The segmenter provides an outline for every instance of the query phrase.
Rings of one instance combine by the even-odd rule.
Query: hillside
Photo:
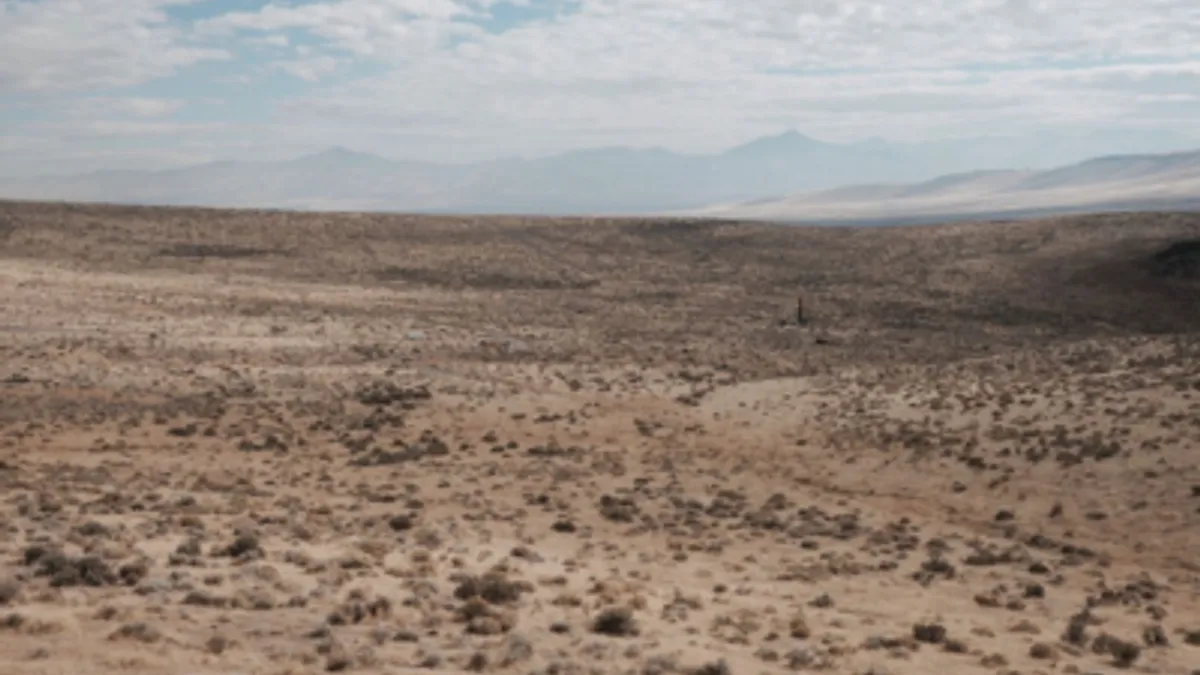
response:
[[[773,226],[712,220],[398,216],[0,202],[0,612],[4,674],[521,672],[539,675],[704,675],[796,672],[993,675],[1008,672],[1188,674],[1200,661],[1200,467],[1194,454],[1200,443],[1200,214],[1129,214],[903,228]],[[808,313],[796,322],[797,295]]]
[[[916,184],[849,186],[832,190],[718,206],[692,212],[706,217],[802,222],[863,223],[928,222],[1041,216],[1095,211],[1200,210],[1200,151],[1170,154],[1109,156],[1044,171],[988,171],[951,175]]]

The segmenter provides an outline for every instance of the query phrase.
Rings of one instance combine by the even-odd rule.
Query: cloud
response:
[[[72,99],[59,104],[59,111],[62,116],[77,119],[95,119],[102,115],[147,119],[166,117],[183,109],[186,105],[185,101],[177,99],[142,97],[114,97],[89,96]]]
[[[268,4],[256,12],[233,12],[199,22],[196,29],[205,35],[228,35],[243,32],[276,32],[286,30],[301,30],[324,41],[327,46],[364,57],[394,59],[431,50],[458,36],[479,34],[479,29],[458,20],[479,16],[485,5],[469,4],[456,0],[339,0],[299,5]]]
[[[228,125],[220,123],[187,123],[152,121],[99,120],[61,128],[70,132],[63,135],[64,138],[76,140],[92,138],[110,138],[116,136],[154,136],[220,132],[228,129]]]
[[[286,34],[278,33],[264,36],[260,38],[248,38],[247,41],[252,44],[258,44],[270,47],[278,47],[282,48],[290,45],[290,41]]]
[[[180,28],[168,21],[164,8],[173,5],[186,4],[187,0],[0,0],[0,92],[59,92],[126,86],[173,74],[182,68],[202,61],[227,59],[231,55],[221,49],[189,44]]]
[[[276,7],[213,19],[208,28],[272,30],[302,27],[324,37],[326,46],[386,65],[385,73],[345,85],[333,83],[318,95],[343,101],[345,109],[376,117],[384,110],[403,118],[456,110],[472,110],[481,131],[486,123],[546,132],[550,128],[587,134],[598,129],[657,124],[663,131],[733,125],[750,115],[811,119],[810,110],[919,112],[923,102],[941,111],[957,100],[969,118],[990,108],[1002,114],[1023,105],[1030,115],[1048,113],[1059,121],[1121,111],[1120,97],[1139,87],[1138,82],[1088,83],[1087,78],[1130,77],[1166,72],[1176,67],[1171,61],[1200,52],[1200,4],[1175,0],[1150,0],[1136,5],[1115,0],[919,0],[902,5],[856,0],[588,0],[567,16],[528,23],[497,34],[478,34],[462,25],[475,11],[468,4],[347,0],[286,9]],[[1077,63],[1102,62],[1114,55],[1166,61],[1092,70],[1073,67]],[[1077,90],[1069,96],[1054,91],[1056,85]],[[470,37],[455,44],[451,35]]]
[[[262,142],[356,145],[391,155],[464,158],[548,152],[597,144],[665,145],[683,150],[712,150],[790,126],[831,140],[878,136],[913,139],[1059,128],[1152,127],[1200,134],[1200,10],[1196,0],[739,0],[273,0],[253,3],[207,0],[200,20],[172,18],[171,8],[187,0],[0,0],[0,91],[68,95],[84,91],[127,101],[125,110],[97,109],[94,121],[138,123],[179,112],[170,96],[119,94],[113,90],[172,76],[180,89],[205,86],[234,88],[227,115],[250,108],[265,111],[253,133]],[[201,76],[188,66],[222,60],[222,72]],[[229,119],[223,146],[239,128],[248,136],[248,127]]]
[[[278,60],[271,63],[272,68],[289,74],[300,79],[312,82],[319,80],[323,76],[335,72],[342,60],[329,55],[317,55],[285,60]]]

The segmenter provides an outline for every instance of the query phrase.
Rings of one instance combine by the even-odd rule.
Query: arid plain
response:
[[[0,203],[0,674],[456,672],[693,674],[1196,673],[1200,661],[1200,214],[1116,214],[1036,221],[874,229],[794,227],[700,221],[419,217]],[[795,322],[796,297],[805,298],[806,323]]]

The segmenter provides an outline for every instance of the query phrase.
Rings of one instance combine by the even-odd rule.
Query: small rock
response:
[[[943,642],[946,637],[947,631],[945,627],[939,624],[917,624],[913,626],[913,636],[917,641],[932,644],[937,644]]]
[[[118,640],[127,639],[149,644],[157,642],[162,639],[162,633],[156,628],[143,622],[126,624],[109,635],[109,640]]]
[[[963,641],[956,639],[946,639],[943,643],[943,648],[947,653],[960,654],[964,654],[969,653],[970,650],[968,645]]]
[[[330,647],[326,656],[325,670],[328,672],[341,672],[349,669],[352,664],[352,659],[345,649],[340,644],[334,643]]]
[[[205,649],[212,654],[219,655],[225,652],[230,646],[230,641],[222,635],[214,635],[207,640],[205,644]]]
[[[267,591],[260,589],[251,589],[249,590],[241,590],[236,593],[232,601],[232,606],[236,609],[259,611],[266,611],[273,610],[276,606],[276,601]]]
[[[624,607],[612,607],[601,611],[594,619],[592,623],[592,632],[613,637],[630,637],[638,634],[638,628],[631,609]]]
[[[401,629],[394,634],[392,638],[393,640],[398,642],[415,643],[419,642],[419,636],[416,632],[406,629]]]
[[[473,672],[481,672],[486,670],[489,662],[487,656],[482,652],[474,652],[466,665],[466,669]]]
[[[414,520],[409,514],[402,514],[400,515],[396,515],[389,519],[388,524],[393,531],[400,532],[410,530],[414,525]]]
[[[1117,666],[1126,667],[1131,665],[1140,657],[1141,647],[1131,642],[1123,640],[1107,633],[1102,633],[1093,643],[1093,651],[1097,653],[1107,653],[1112,656]]]
[[[796,649],[788,653],[785,657],[789,670],[797,671],[809,668],[815,664],[816,660],[811,651],[804,649]]]
[[[544,561],[543,557],[535,551],[524,545],[520,545],[513,548],[510,553],[511,556],[517,558],[525,560],[532,563],[539,563]]]
[[[478,616],[471,619],[468,623],[467,632],[476,635],[498,635],[504,633],[506,629],[505,625],[498,617],[492,616]]]
[[[1165,631],[1162,626],[1156,624],[1145,628],[1143,632],[1143,640],[1148,647],[1164,647],[1169,645],[1169,640]]]
[[[793,638],[803,640],[811,637],[811,630],[807,623],[806,619],[803,614],[796,614],[789,620],[789,633]]]
[[[1029,654],[1032,658],[1042,660],[1049,660],[1054,658],[1057,652],[1053,646],[1049,644],[1040,642],[1034,644],[1030,647]]]
[[[1004,655],[997,653],[993,653],[982,658],[980,664],[987,668],[998,668],[1007,666],[1009,662]]]
[[[725,658],[720,660],[703,665],[689,670],[687,675],[731,675],[731,670]]]
[[[0,578],[0,606],[9,604],[15,601],[21,593],[21,584],[13,578]]]
[[[823,609],[833,607],[835,603],[833,599],[827,594],[822,594],[810,602],[810,606]]]
[[[780,654],[775,650],[765,647],[757,649],[754,655],[758,659],[768,663],[774,663],[780,660]]]
[[[236,537],[234,541],[221,552],[226,556],[236,558],[242,558],[262,554],[260,542],[255,535],[244,534]]]
[[[534,648],[532,643],[527,639],[519,635],[510,635],[507,639],[504,646],[504,656],[500,659],[499,668],[508,668],[520,663],[528,661],[534,656]]]

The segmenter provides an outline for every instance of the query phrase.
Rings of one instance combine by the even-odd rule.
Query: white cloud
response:
[[[203,61],[229,58],[224,50],[188,44],[179,28],[168,23],[164,8],[171,5],[186,4],[189,0],[0,0],[0,92],[53,92],[126,86],[174,73],[181,68]]]
[[[296,5],[269,4],[255,12],[234,12],[200,22],[197,28],[202,34],[227,35],[241,31],[267,32],[300,29],[327,41],[329,45],[360,56],[390,58],[436,48],[453,36],[478,34],[479,30],[455,20],[479,16],[480,8],[457,0],[340,0],[331,2]]]
[[[290,46],[291,42],[287,35],[283,33],[275,33],[257,37],[248,37],[244,39],[247,44],[275,48],[285,48]]]
[[[60,126],[61,130],[67,131],[63,137],[79,139],[90,137],[107,138],[117,136],[148,136],[177,135],[187,133],[210,133],[228,130],[229,125],[221,123],[188,123],[153,121],[98,120],[88,122],[82,125]]]
[[[1200,134],[1200,3],[1195,0],[628,0],[531,0],[512,4],[554,6],[553,16],[488,33],[481,23],[496,0],[275,0],[256,10],[227,13],[193,23],[166,21],[164,8],[180,0],[0,0],[0,92],[98,90],[146,81],[201,61],[249,52],[272,60],[240,62],[240,72],[222,72],[214,82],[254,83],[266,73],[282,72],[298,78],[307,92],[274,101],[276,125],[254,130],[261,141],[355,144],[393,155],[464,158],[512,153],[537,153],[598,144],[666,145],[680,149],[711,150],[789,126],[822,137],[845,139],[879,135],[899,139],[1018,132],[1044,128],[1153,127]],[[125,103],[131,121],[169,114],[169,102]],[[243,96],[262,95],[258,87],[246,86]]]
[[[1061,64],[1114,56],[1170,60],[1200,54],[1200,3],[1180,0],[1082,0],[916,0],[903,5],[850,0],[587,0],[577,13],[553,22],[532,23],[497,35],[476,35],[470,42],[451,48],[446,37],[471,33],[465,26],[451,27],[450,20],[471,15],[465,3],[345,0],[293,8],[272,8],[214,19],[207,28],[272,30],[303,27],[326,39],[329,47],[347,50],[387,65],[388,73],[319,94],[344,100],[344,108],[371,116],[385,110],[403,118],[467,109],[483,120],[546,131],[545,125],[587,133],[589,129],[648,125],[679,131],[681,117],[693,125],[729,125],[751,113],[796,114],[799,120],[811,109],[842,109],[856,102],[866,110],[886,110],[889,103],[919,111],[923,99],[939,109],[961,100],[965,112],[1024,104],[1029,113],[1062,111],[1056,118],[1091,117],[1124,109],[1118,98],[1133,85],[1110,87],[1113,94],[1055,93],[1053,85],[1101,77],[1161,73],[1174,67],[1170,62],[1080,71],[1057,70]],[[964,67],[1031,67],[1031,71],[970,74]]]
[[[329,55],[317,55],[293,59],[276,61],[272,63],[272,68],[282,71],[304,80],[312,82],[319,80],[323,76],[335,72],[342,60]]]
[[[184,108],[186,104],[184,100],[143,97],[104,97],[90,96],[72,99],[59,105],[59,110],[63,115],[78,119],[90,118],[94,119],[101,115],[105,115],[146,119],[166,117]]]

